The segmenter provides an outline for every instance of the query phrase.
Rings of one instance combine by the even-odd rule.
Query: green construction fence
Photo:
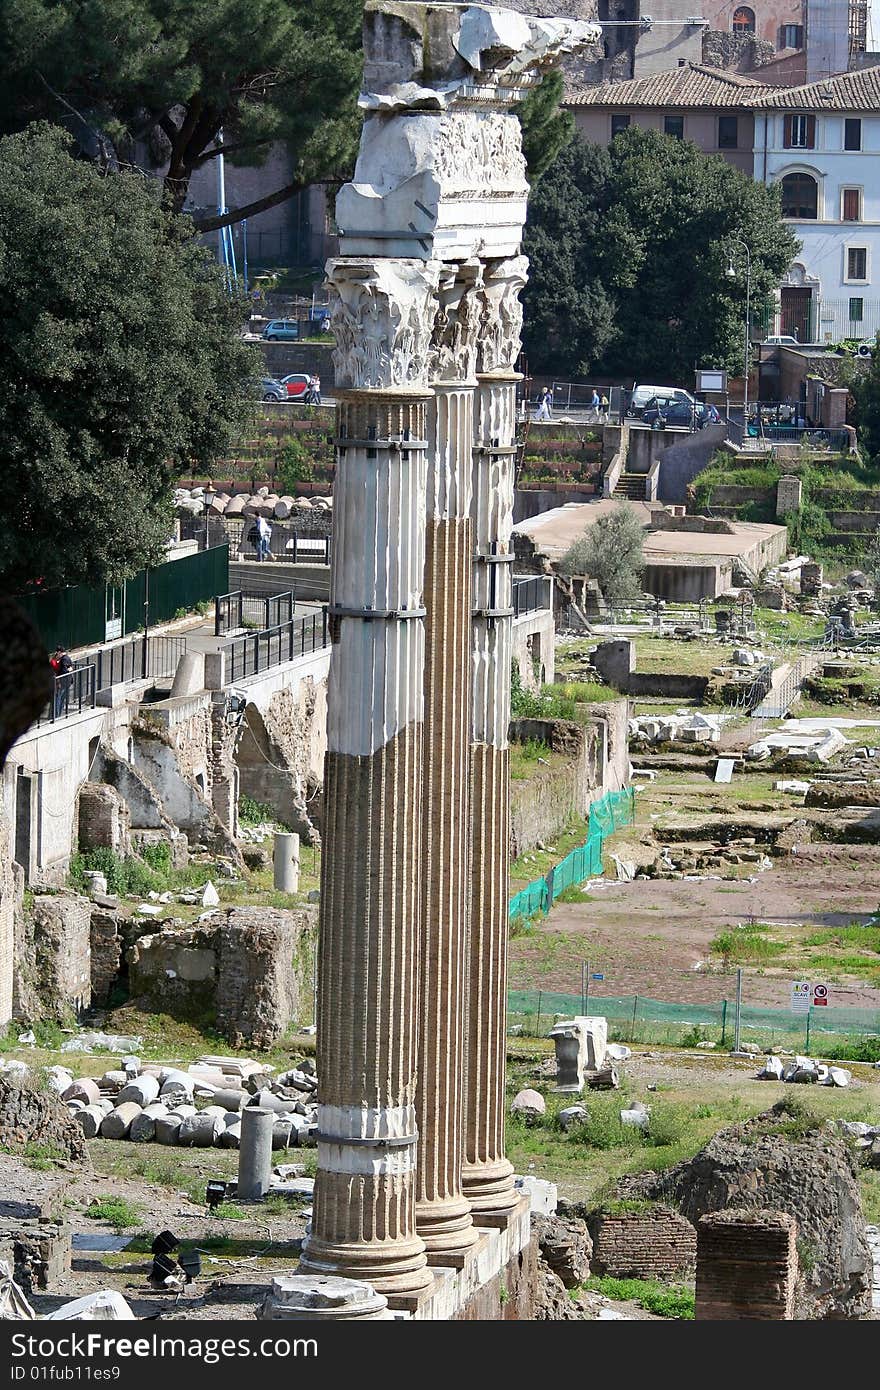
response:
[[[591,877],[597,877],[603,873],[602,853],[604,840],[615,831],[634,822],[635,800],[633,789],[629,788],[607,793],[590,806],[587,838],[583,844],[575,848],[543,877],[534,880],[512,897],[509,904],[509,918],[528,917],[547,913],[555,900],[571,885],[578,884]]]

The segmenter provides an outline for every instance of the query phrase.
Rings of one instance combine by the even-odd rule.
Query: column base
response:
[[[379,1245],[325,1243],[310,1235],[306,1240],[296,1273],[335,1276],[367,1282],[380,1294],[407,1294],[420,1292],[432,1284],[434,1276],[428,1267],[424,1244],[420,1238],[391,1243],[386,1251]]]
[[[424,1244],[429,1256],[441,1254],[445,1256],[463,1255],[479,1240],[479,1234],[473,1226],[470,1203],[463,1195],[456,1198],[416,1204],[416,1229]]]
[[[513,1165],[505,1158],[492,1162],[472,1164],[464,1163],[462,1167],[462,1183],[465,1196],[475,1217],[492,1212],[504,1212],[517,1205],[521,1198],[515,1187]]]

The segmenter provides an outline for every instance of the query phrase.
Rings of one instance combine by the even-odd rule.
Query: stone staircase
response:
[[[645,500],[647,475],[643,473],[633,473],[623,472],[620,476],[612,494],[614,498],[643,501]]]

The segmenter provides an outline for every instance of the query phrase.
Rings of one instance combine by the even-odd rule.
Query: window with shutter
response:
[[[863,247],[852,247],[847,249],[847,280],[863,280],[867,278],[867,249]]]
[[[859,221],[861,214],[861,193],[859,189],[852,189],[848,188],[843,190],[843,220],[848,221]]]

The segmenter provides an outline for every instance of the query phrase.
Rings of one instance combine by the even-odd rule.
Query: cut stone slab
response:
[[[543,1117],[546,1111],[546,1103],[542,1095],[533,1089],[525,1088],[518,1093],[511,1104],[512,1113],[523,1115],[527,1120]]]

